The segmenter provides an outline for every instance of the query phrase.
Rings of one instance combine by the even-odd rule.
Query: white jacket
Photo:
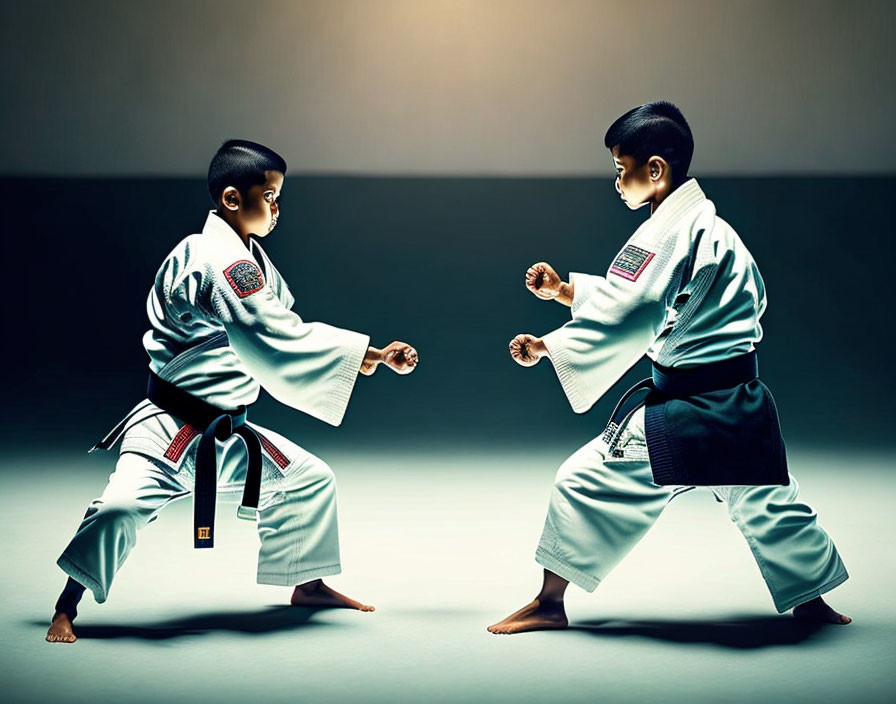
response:
[[[177,245],[161,264],[146,304],[151,327],[143,339],[153,373],[215,406],[230,410],[256,401],[261,386],[283,403],[333,425],[340,425],[369,343],[368,336],[316,322],[308,324],[290,309],[295,302],[284,280],[257,242],[252,241],[249,249],[227,223],[212,210],[201,233],[188,236]],[[93,449],[111,446],[128,429],[162,412],[145,399]],[[145,451],[159,449],[146,445],[145,433],[131,432],[125,436],[121,450]]]
[[[548,353],[574,411],[583,414],[645,354],[656,363],[666,367],[688,368],[714,362],[750,352],[763,335],[759,320],[766,307],[765,289],[756,264],[736,232],[719,216],[694,179],[690,179],[668,196],[627,242],[604,276],[573,273],[574,296],[571,321],[543,337]]]

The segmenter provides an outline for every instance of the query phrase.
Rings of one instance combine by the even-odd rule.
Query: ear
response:
[[[241,204],[241,197],[238,189],[232,186],[228,186],[222,193],[222,198],[221,198],[223,207],[231,211],[238,211]]]
[[[648,160],[647,164],[648,168],[648,173],[651,181],[656,182],[660,181],[665,176],[669,174],[669,165],[662,157],[656,156],[651,156]]]

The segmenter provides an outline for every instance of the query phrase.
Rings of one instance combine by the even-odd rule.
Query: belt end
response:
[[[252,521],[256,521],[257,517],[257,508],[240,505],[237,510],[237,517],[244,520]]]
[[[213,548],[214,544],[213,530],[211,526],[197,526],[194,538],[194,548],[196,549]]]

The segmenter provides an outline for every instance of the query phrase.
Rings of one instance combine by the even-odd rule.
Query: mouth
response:
[[[278,218],[272,218],[271,222],[268,229],[268,232],[270,232],[276,227],[278,220]]]

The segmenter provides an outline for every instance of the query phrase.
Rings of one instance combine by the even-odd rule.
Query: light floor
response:
[[[3,565],[0,616],[2,696],[3,701],[105,702],[515,702],[678,701],[849,702],[896,701],[896,566],[892,522],[896,483],[894,456],[791,450],[791,468],[841,552],[852,579],[830,594],[830,602],[856,619],[849,627],[808,628],[775,611],[745,542],[709,493],[696,491],[677,498],[648,535],[592,596],[571,587],[568,600],[570,631],[498,637],[484,628],[532,598],[541,580],[533,557],[555,468],[574,447],[513,454],[434,451],[389,455],[321,451],[338,477],[344,574],[331,579],[332,586],[377,606],[375,614],[337,611],[315,613],[284,607],[290,590],[254,584],[256,538],[252,525],[236,519],[230,506],[220,508],[215,550],[195,552],[190,545],[191,502],[176,503],[140,535],[140,543],[118,576],[108,602],[100,607],[86,596],[79,619],[80,639],[74,646],[45,644],[42,637],[64,577],[54,564],[90,499],[100,492],[115,462],[112,456],[12,455],[0,474]]]

